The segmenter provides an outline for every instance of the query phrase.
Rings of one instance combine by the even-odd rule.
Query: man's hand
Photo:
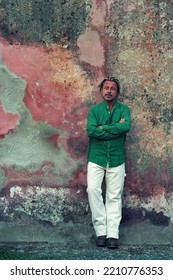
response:
[[[125,119],[123,118],[121,119],[120,119],[119,123],[121,123],[125,122]],[[101,129],[102,129],[102,125],[99,125],[98,128]]]
[[[120,122],[121,123],[125,122],[125,119],[124,118],[120,119],[119,123]]]

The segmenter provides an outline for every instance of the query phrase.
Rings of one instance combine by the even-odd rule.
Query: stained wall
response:
[[[132,128],[127,137],[126,148],[126,178],[123,199],[123,215],[124,223],[134,220],[148,220],[152,224],[168,226],[173,222],[173,128],[173,85],[173,55],[172,48],[173,0],[156,1],[140,0],[104,0],[70,1],[50,0],[10,1],[0,0],[0,53],[1,57],[0,72],[0,216],[4,229],[8,223],[19,224],[34,222],[54,226],[69,224],[85,223],[89,213],[86,190],[86,160],[88,140],[85,129],[87,112],[91,105],[101,100],[97,85],[106,75],[114,75],[121,81],[120,101],[130,106],[132,114]]]

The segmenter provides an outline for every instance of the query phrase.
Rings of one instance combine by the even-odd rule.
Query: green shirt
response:
[[[109,106],[106,103],[102,102],[92,106],[88,112],[87,125],[87,133],[89,137],[88,157],[88,161],[95,163],[103,167],[109,166],[110,167],[117,167],[125,162],[124,151],[124,146],[126,134],[130,129],[131,125],[130,110],[127,105],[115,102],[113,106],[112,111],[109,110]],[[125,120],[123,123],[119,122],[123,117]],[[98,126],[102,126],[102,129],[98,127]]]

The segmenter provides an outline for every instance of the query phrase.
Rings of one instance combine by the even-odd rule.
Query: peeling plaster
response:
[[[171,219],[171,223],[173,223],[173,217],[173,195],[171,192],[169,195],[164,191],[166,190],[162,190],[162,192],[158,194],[142,199],[140,198],[136,195],[129,196],[124,199],[124,206],[127,207],[134,209],[140,209],[142,208],[148,211],[148,212],[152,212],[153,210],[157,213],[163,212],[165,216],[170,217]]]
[[[46,222],[50,222],[54,226],[61,222],[69,220],[68,215],[73,222],[77,219],[77,215],[85,214],[86,208],[86,201],[82,199],[82,198],[78,189],[76,193],[72,194],[70,189],[64,188],[54,188],[35,186],[28,186],[24,188],[17,186],[13,186],[10,190],[10,199],[6,200],[7,199],[1,196],[0,200],[1,218],[9,217],[9,220],[24,214],[30,216],[35,219]]]
[[[17,194],[22,197],[22,188],[17,186],[18,187],[12,187],[10,190],[10,196],[11,198],[15,198],[15,194]]]
[[[54,225],[60,221],[77,220],[79,216],[84,217],[86,212],[86,166],[87,138],[85,130],[86,119],[88,108],[100,98],[96,88],[101,79],[107,75],[115,75],[121,82],[121,91],[120,100],[129,105],[132,112],[132,131],[127,135],[126,158],[127,173],[125,187],[125,205],[134,209],[143,208],[151,212],[155,209],[156,213],[162,212],[172,219],[173,215],[172,205],[173,179],[172,165],[173,157],[173,144],[172,139],[173,127],[172,60],[172,1],[120,1],[105,0],[79,1],[64,1],[58,6],[58,2],[54,3],[49,10],[54,12],[48,17],[47,10],[49,3],[39,13],[39,3],[32,2],[26,5],[16,2],[13,8],[9,6],[13,1],[4,1],[0,2],[2,22],[0,47],[2,56],[2,64],[0,68],[0,93],[1,115],[4,121],[1,128],[2,134],[0,149],[0,181],[2,218],[13,220],[23,214],[40,221],[46,220]],[[22,12],[16,18],[15,8]],[[60,188],[66,189],[65,194],[61,194]],[[31,28],[25,29],[29,22]],[[43,21],[42,14],[46,15]],[[26,18],[26,7],[28,12]]]

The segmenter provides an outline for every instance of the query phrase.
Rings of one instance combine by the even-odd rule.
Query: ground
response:
[[[79,243],[73,243],[69,241],[62,243],[35,242],[0,242],[0,260],[173,260],[173,245],[134,245],[119,244],[119,249],[114,250],[105,248],[96,247],[95,245],[94,238],[90,238],[92,239],[81,244]]]

